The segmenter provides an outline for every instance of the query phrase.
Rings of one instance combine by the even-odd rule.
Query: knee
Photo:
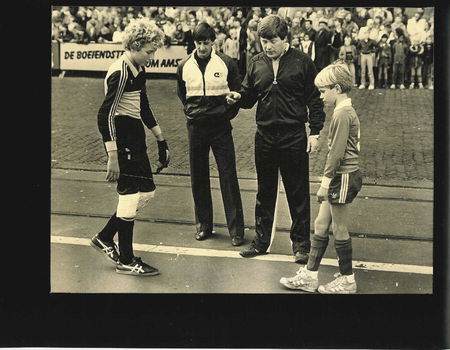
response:
[[[318,236],[323,235],[328,236],[328,232],[330,224],[330,222],[329,221],[324,219],[324,218],[317,217],[314,223],[315,225],[315,234],[320,235]]]
[[[151,192],[139,192],[139,199],[137,207],[136,211],[142,208],[147,205],[152,198],[154,198],[155,192],[157,190],[155,190]]]
[[[348,233],[348,229],[347,225],[341,224],[336,224],[334,221],[332,224],[333,235],[334,233],[335,238],[339,240],[343,240],[348,239],[349,235]]]
[[[139,201],[139,193],[133,193],[135,194],[131,194],[119,195],[119,199],[117,207],[117,211],[116,215],[117,217],[128,221],[133,220],[136,215],[137,208]]]

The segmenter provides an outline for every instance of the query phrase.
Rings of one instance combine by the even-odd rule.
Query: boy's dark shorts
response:
[[[328,200],[330,204],[345,204],[352,203],[353,199],[357,196],[362,186],[362,175],[359,169],[356,171],[351,173],[341,174],[336,174],[330,183],[328,193]]]
[[[152,171],[149,159],[145,148],[138,151],[131,151],[127,148],[119,148],[118,152],[118,156],[120,172],[120,176],[117,183],[117,192],[122,195],[129,194],[133,194],[139,192],[153,192],[156,188],[152,175]]]

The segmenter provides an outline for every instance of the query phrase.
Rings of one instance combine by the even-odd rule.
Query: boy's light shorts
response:
[[[330,204],[345,204],[352,203],[353,199],[357,196],[362,186],[362,175],[359,169],[357,171],[350,173],[340,174],[336,174],[330,183],[328,193],[328,200]]]

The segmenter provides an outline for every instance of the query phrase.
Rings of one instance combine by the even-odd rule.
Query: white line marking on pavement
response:
[[[134,250],[147,252],[194,256],[232,258],[242,258],[237,251],[197,248],[181,247],[141,244],[133,243]],[[433,275],[433,267],[425,266],[398,264],[354,261],[353,268],[357,269],[378,271],[421,274]],[[89,246],[90,239],[62,236],[51,236],[51,243],[69,244]],[[251,260],[258,260],[284,262],[293,263],[293,257],[289,255],[275,254],[268,254],[251,258]],[[331,259],[323,258],[321,264],[329,266],[334,266],[338,267],[338,263],[336,259]]]

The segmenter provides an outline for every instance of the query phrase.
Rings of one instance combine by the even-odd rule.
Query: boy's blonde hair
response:
[[[149,18],[144,17],[142,18],[132,20],[129,24],[125,29],[124,33],[123,43],[125,50],[129,50],[140,51],[140,49],[148,43],[155,43],[158,48],[162,47],[164,42],[165,34],[155,23],[150,21]]]
[[[316,77],[314,82],[317,87],[320,88],[337,85],[340,85],[342,93],[346,93],[350,91],[353,85],[352,77],[347,65],[344,61],[338,60],[321,70]]]

